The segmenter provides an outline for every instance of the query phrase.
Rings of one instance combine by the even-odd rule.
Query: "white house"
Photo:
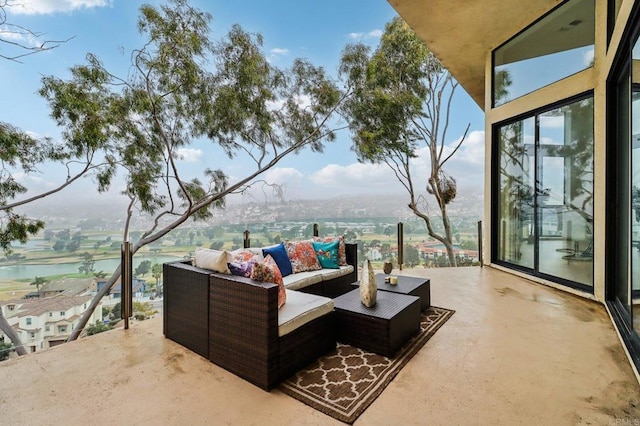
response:
[[[0,309],[10,325],[16,330],[23,344],[29,352],[35,352],[64,343],[79,320],[88,307],[92,298],[91,296],[82,296],[72,297],[60,294],[52,297],[37,299],[21,299],[1,302]],[[102,307],[100,303],[89,320],[88,324],[93,324],[97,320],[102,322]],[[0,341],[9,341],[2,332],[0,332]]]

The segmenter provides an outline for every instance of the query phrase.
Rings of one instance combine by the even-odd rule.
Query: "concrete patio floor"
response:
[[[456,310],[455,314],[429,341],[357,421],[355,425],[492,424],[557,425],[568,424],[612,425],[640,424],[640,387],[610,320],[603,306],[514,276],[495,269],[474,267],[470,268],[404,270],[404,274],[431,277],[432,304]],[[107,425],[116,424],[307,425],[342,424],[276,390],[268,393],[240,379],[162,336],[162,319],[157,319],[133,323],[129,330],[117,329],[24,357],[0,363],[0,423],[9,425],[76,424]]]

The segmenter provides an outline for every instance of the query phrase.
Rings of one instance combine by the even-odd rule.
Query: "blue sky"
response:
[[[19,0],[24,7],[8,7],[8,21],[44,34],[43,39],[60,40],[75,37],[56,49],[23,58],[21,63],[1,61],[0,78],[3,83],[0,119],[36,135],[57,137],[60,132],[49,118],[47,105],[37,94],[42,76],[49,75],[65,78],[71,66],[82,63],[88,52],[96,54],[110,70],[125,76],[129,63],[129,51],[142,45],[136,27],[139,7],[144,3],[159,4],[159,1],[119,0]],[[306,58],[335,76],[342,49],[349,43],[359,41],[376,46],[386,23],[397,14],[385,0],[264,1],[234,0],[216,1],[192,0],[191,4],[213,14],[212,35],[215,40],[225,35],[232,24],[239,23],[245,30],[262,34],[264,39],[264,51],[274,65],[285,67],[296,57]],[[327,198],[344,195],[385,194],[404,191],[402,187],[386,167],[358,163],[351,149],[350,134],[346,131],[340,133],[336,141],[327,145],[324,154],[306,152],[286,159],[264,177],[271,182],[285,184],[286,198]],[[460,191],[481,189],[484,159],[484,117],[482,111],[460,87],[453,102],[450,128],[445,141],[451,145],[462,136],[466,125],[470,123],[470,133],[461,151],[456,154],[447,171],[457,179]],[[230,163],[208,144],[200,143],[185,152],[185,160],[193,170],[221,167],[231,177],[242,177],[247,166],[241,158]],[[42,174],[22,177],[29,187],[38,189],[50,186],[62,176],[62,170],[45,167]],[[416,160],[417,173],[425,168],[425,160],[420,158]],[[117,194],[118,188],[114,187],[111,195]],[[89,189],[91,181],[83,183]],[[32,43],[27,38],[22,43]]]

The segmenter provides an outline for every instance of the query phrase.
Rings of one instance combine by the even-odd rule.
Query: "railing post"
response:
[[[318,237],[319,236],[319,232],[318,225],[319,224],[315,223],[313,225],[313,235],[314,237]]]
[[[483,268],[483,242],[482,225],[482,221],[478,221],[477,225],[478,229],[478,256],[481,268],[482,266]]]
[[[243,233],[243,248],[249,248],[250,246],[250,232],[249,230],[245,230]]]
[[[122,299],[121,304],[121,319],[125,320],[124,328],[129,329],[129,319],[133,314],[133,305],[132,301],[133,297],[132,292],[132,256],[130,242],[128,241],[124,241],[121,246],[121,294]]]
[[[399,270],[402,270],[403,260],[403,224],[402,222],[398,222],[397,226],[397,230],[398,252],[398,262]]]

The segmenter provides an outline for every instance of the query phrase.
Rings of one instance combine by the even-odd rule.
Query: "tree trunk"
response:
[[[457,267],[457,261],[454,254],[453,245],[453,239],[450,220],[447,213],[446,204],[441,207],[442,220],[444,228],[445,233],[445,237],[443,241],[447,251],[449,262],[450,267]]]
[[[16,353],[21,356],[23,355],[27,355],[28,353],[24,347],[18,335],[15,331],[9,324],[2,312],[2,309],[0,309],[0,329],[12,342],[15,348]]]

